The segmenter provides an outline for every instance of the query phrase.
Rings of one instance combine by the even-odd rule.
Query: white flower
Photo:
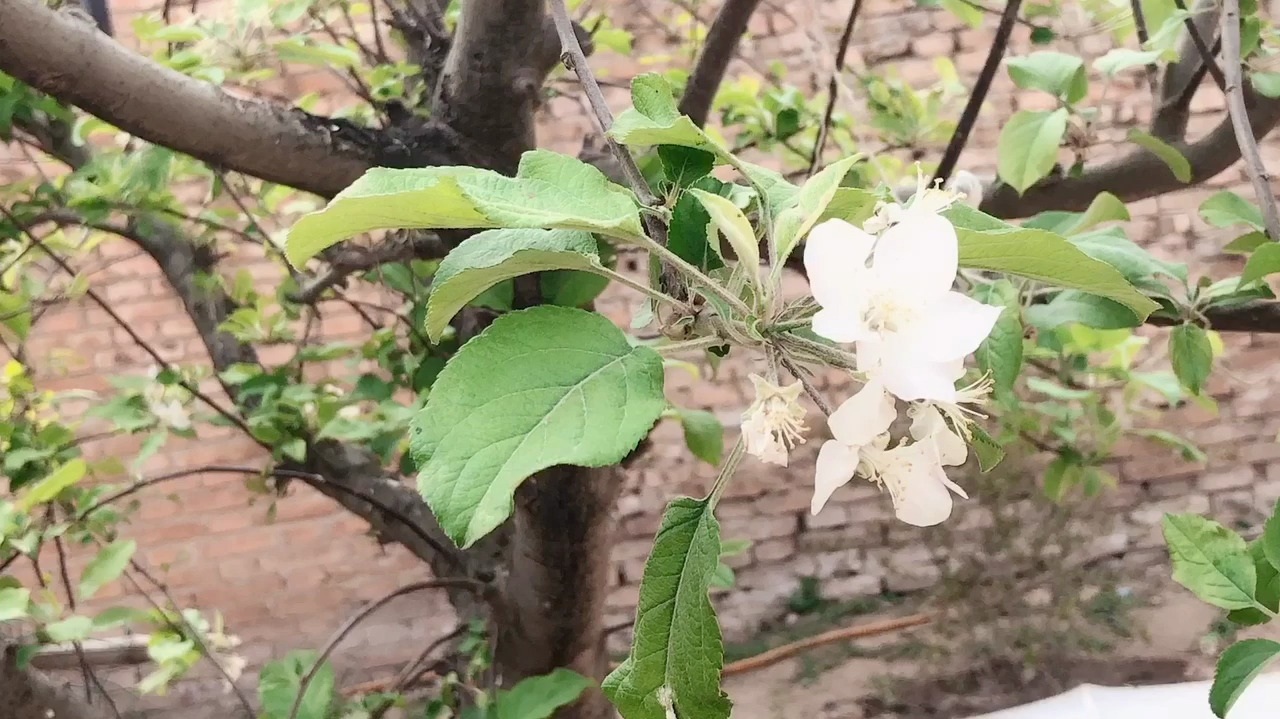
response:
[[[817,458],[814,493],[811,503],[811,513],[816,515],[836,490],[848,482],[857,472],[864,450],[879,444],[882,449],[887,442],[887,431],[898,414],[893,399],[878,380],[872,379],[831,414],[827,422],[834,438],[824,443]]]
[[[803,386],[798,382],[786,387],[779,387],[757,375],[750,375],[756,394],[756,399],[744,414],[741,428],[747,451],[765,462],[786,467],[788,462],[788,450],[804,440],[802,434],[806,428],[803,421],[806,410],[797,402]]]
[[[823,444],[817,462],[814,494],[810,512],[817,514],[836,490],[858,474],[880,484],[889,492],[896,516],[902,521],[917,526],[933,526],[949,518],[953,503],[951,492],[967,497],[964,491],[946,476],[943,466],[962,464],[967,456],[967,447],[963,438],[951,431],[938,408],[932,405],[917,405],[907,410],[913,418],[911,434],[915,441],[903,441],[890,450],[888,429],[897,415],[893,398],[875,377],[831,415],[829,423],[834,439]]]
[[[955,367],[985,340],[1002,310],[976,301],[951,289],[958,270],[958,240],[953,225],[937,214],[911,212],[877,238],[836,218],[817,225],[807,239],[804,259],[814,298],[822,308],[813,318],[813,332],[836,342],[856,343],[859,369],[880,376],[887,390],[902,400],[955,401]]]
[[[176,399],[166,401],[147,398],[148,408],[157,418],[161,424],[178,431],[184,431],[191,428],[191,419],[180,401]]]
[[[874,215],[863,223],[864,230],[873,234],[879,234],[895,224],[915,215],[936,215],[942,212],[958,201],[966,201],[967,193],[953,189],[954,185],[961,184],[967,189],[971,190],[976,178],[969,173],[960,173],[947,189],[939,188],[936,183],[930,186],[917,163],[917,181],[915,191],[906,203],[890,202],[880,202],[876,205]],[[979,203],[981,198],[981,183],[977,182]],[[977,207],[977,202],[970,202],[973,206]]]

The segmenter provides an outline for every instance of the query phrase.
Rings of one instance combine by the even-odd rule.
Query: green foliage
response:
[[[588,232],[565,230],[518,229],[498,229],[478,233],[462,242],[442,260],[433,277],[427,311],[427,333],[434,342],[439,340],[451,319],[461,308],[497,283],[520,275],[543,271],[568,269],[587,270],[601,267],[594,238]]]
[[[1207,333],[1196,325],[1186,324],[1174,328],[1170,334],[1170,354],[1173,371],[1185,388],[1193,394],[1200,394],[1204,382],[1211,371],[1214,354]]]
[[[1256,248],[1250,256],[1240,278],[1240,286],[1248,285],[1274,273],[1280,272],[1280,243],[1270,242]]]
[[[1079,57],[1052,51],[1038,51],[1027,56],[1010,58],[1006,61],[1010,77],[1019,88],[1041,90],[1050,94],[1068,104],[1075,104],[1085,97],[1088,87],[1088,81],[1083,62]]]
[[[271,661],[264,665],[259,675],[258,694],[264,719],[287,719],[301,688],[301,682],[319,657],[314,651],[291,651],[281,659]],[[311,679],[297,711],[296,719],[327,719],[334,701],[335,687],[335,675],[332,667],[326,660]]]
[[[1269,639],[1256,638],[1243,640],[1234,644],[1223,652],[1218,662],[1209,699],[1210,706],[1216,716],[1225,717],[1248,685],[1280,652],[1280,643]]]
[[[601,466],[619,461],[637,445],[664,409],[661,358],[650,348],[631,346],[621,331],[604,317],[572,308],[538,307],[502,316],[480,335],[463,346],[437,378],[427,402],[413,422],[412,450],[419,469],[419,487],[446,532],[461,546],[469,546],[504,521],[512,509],[512,493],[530,474],[557,464]],[[508,371],[517,360],[520,372]]]
[[[1261,212],[1237,194],[1228,190],[1222,190],[1207,198],[1200,204],[1199,213],[1206,222],[1216,227],[1228,227],[1239,224],[1244,224],[1258,231],[1265,231]]]
[[[1198,596],[1202,601],[1229,610],[1257,607],[1255,595],[1257,575],[1243,539],[1218,523],[1194,515],[1184,514],[1166,514],[1163,520],[1163,532],[1170,551],[1174,569],[1173,578]]]
[[[1060,109],[1048,111],[1019,110],[1004,125],[999,135],[997,147],[997,170],[1000,179],[1021,193],[1046,176],[1056,164],[1058,148],[1066,132],[1069,115],[1067,109]]]
[[[723,454],[724,428],[713,412],[702,410],[682,409],[677,410],[687,446],[696,457],[714,466],[719,464]]]
[[[135,540],[116,540],[102,548],[86,566],[80,577],[79,594],[82,599],[88,599],[102,586],[118,578],[127,566],[137,547]]]
[[[296,266],[342,239],[373,230],[400,228],[546,228],[600,232],[625,239],[643,236],[636,201],[631,192],[608,181],[600,171],[575,159],[548,151],[537,150],[524,153],[514,179],[488,170],[469,167],[437,167],[397,170],[379,168],[371,169],[319,211],[303,217],[290,229],[285,246],[290,261]]]
[[[572,702],[592,684],[591,680],[567,669],[554,669],[550,674],[523,679],[509,690],[499,690],[494,703],[496,719],[547,719],[560,707]]]
[[[603,681],[602,687],[625,719],[665,719],[671,714],[692,719],[727,719],[731,705],[718,685],[724,652],[719,628],[707,592],[720,555],[719,530],[710,501],[678,497],[667,506],[642,578],[631,655]]]
[[[1142,147],[1158,157],[1169,167],[1175,178],[1184,183],[1192,181],[1192,174],[1190,164],[1178,149],[1142,130],[1135,128],[1130,128],[1127,135],[1127,140]]]

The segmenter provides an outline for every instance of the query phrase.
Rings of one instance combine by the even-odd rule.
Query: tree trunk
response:
[[[0,663],[0,716],[10,719],[106,719],[111,710],[104,705],[91,705],[84,701],[74,688],[67,686],[60,686],[32,668],[19,669],[14,647],[3,648],[3,657]]]

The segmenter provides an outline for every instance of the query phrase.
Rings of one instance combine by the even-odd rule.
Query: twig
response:
[[[1141,0],[1130,0],[1131,11],[1139,43],[1140,49],[1145,47],[1149,40],[1149,34],[1146,24],[1144,12],[1141,4]],[[1153,63],[1148,63],[1146,69],[1148,82],[1153,91],[1156,85],[1156,78],[1157,66]]]
[[[173,613],[182,623],[197,649],[216,669],[237,697],[249,716],[256,716],[253,706],[244,692],[227,670],[213,655],[197,628],[181,612],[178,604],[166,586],[157,579],[144,567],[134,559],[130,559],[129,563],[134,572],[140,574],[162,594],[173,609]],[[154,609],[173,631],[183,633],[182,628],[169,618],[169,614],[152,598],[128,572],[123,575]]]
[[[680,113],[689,116],[699,128],[705,124],[713,101],[741,38],[746,31],[750,20],[762,0],[727,0],[721,6],[708,30],[694,68],[689,76],[679,107]]]
[[[1241,64],[1241,42],[1239,30],[1239,0],[1224,0],[1221,29],[1223,44],[1223,57],[1226,75],[1226,88],[1228,111],[1245,166],[1262,212],[1268,236],[1273,241],[1280,241],[1280,211],[1269,183],[1270,177],[1263,160],[1248,116],[1245,102]]]
[[[930,623],[934,618],[932,614],[922,613],[900,618],[891,619],[832,630],[794,642],[774,648],[755,656],[735,661],[725,665],[721,673],[723,677],[763,668],[816,647],[840,641],[879,635]]]
[[[839,42],[833,73],[829,80],[827,103],[810,158],[807,176],[812,176],[816,171],[826,144],[839,91],[839,77],[845,66],[847,52],[856,22],[864,0],[855,0],[847,20]]]
[[[806,393],[810,398],[826,416],[830,417],[834,410],[813,384],[807,374],[783,353],[778,350],[777,355],[780,362],[792,376],[800,382]]]
[[[1188,16],[1184,21],[1190,38],[1206,65],[1215,82],[1223,92],[1227,92],[1227,81],[1223,71],[1217,64],[1208,45],[1196,26],[1192,17]],[[1176,6],[1180,11],[1189,12],[1184,0],[1173,0]],[[1237,62],[1238,60],[1238,41],[1237,43]],[[1238,27],[1237,29],[1237,41],[1238,39]]]
[[[420,673],[420,666],[439,647],[459,637],[467,631],[468,625],[463,623],[450,632],[427,645],[423,650],[404,666],[387,687],[386,691],[397,693],[403,691]],[[380,719],[392,706],[389,701],[370,714],[370,719]]]
[[[548,5],[562,45],[562,61],[567,68],[573,71],[578,78],[590,103],[609,149],[619,162],[628,183],[643,205],[652,206],[657,202],[630,152],[617,143],[608,133],[613,123],[613,118],[599,85],[588,65],[586,57],[579,42],[564,0],[549,0]]]
[[[103,498],[77,515],[77,521],[84,519],[98,509],[148,487],[165,482],[199,474],[262,474],[300,480],[314,487],[321,484],[360,499],[402,523],[420,539],[448,561],[455,568],[460,570],[464,568],[461,560],[455,552],[449,551],[406,515],[387,504],[370,495],[339,483],[331,481],[316,473],[278,468],[266,470],[247,466],[210,465],[193,469],[177,471],[138,481]]]
[[[971,95],[964,109],[933,178],[933,184],[946,181],[955,169],[977,119],[994,78],[998,70],[1006,50],[1020,10],[1021,0],[1007,0],[989,52],[984,65],[975,84]]]
[[[485,587],[482,583],[468,579],[440,579],[414,583],[395,589],[370,603],[348,619],[326,643],[309,669],[300,681],[298,690],[286,719],[295,719],[307,690],[313,678],[335,648],[357,625],[374,612],[395,598],[419,591],[450,588],[470,590],[477,593],[482,592]]]

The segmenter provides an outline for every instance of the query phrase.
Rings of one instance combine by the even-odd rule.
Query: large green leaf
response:
[[[485,290],[504,280],[528,273],[551,270],[589,270],[600,267],[596,242],[590,233],[570,230],[512,229],[498,229],[481,232],[463,241],[442,260],[432,280],[426,322],[428,337],[437,342],[453,316],[462,308]]]
[[[1027,308],[1026,315],[1030,324],[1043,330],[1051,330],[1062,325],[1075,322],[1097,329],[1117,329],[1137,326],[1141,323],[1129,308],[1109,299],[1074,290],[1068,290],[1057,294],[1048,303],[1035,305]]]
[[[642,578],[631,655],[605,679],[601,686],[625,719],[665,719],[673,715],[686,719],[728,719],[731,704],[720,688],[720,672],[723,661],[723,647],[718,622],[707,594],[720,555],[719,528],[709,501],[677,497],[667,506]]]
[[[289,230],[285,254],[296,267],[324,249],[348,237],[374,230],[396,228],[542,228],[593,231],[627,239],[643,236],[637,203],[631,191],[610,182],[599,170],[576,159],[543,149],[524,153],[514,179],[486,169],[467,167],[436,167],[409,169],[372,168],[319,211],[304,216]]]
[[[1197,325],[1185,324],[1173,328],[1170,333],[1169,344],[1170,357],[1172,368],[1182,385],[1194,395],[1199,395],[1212,367],[1213,359],[1212,346],[1206,332]]]
[[[1237,194],[1228,190],[1221,190],[1203,201],[1199,208],[1199,213],[1206,222],[1216,227],[1227,227],[1243,223],[1259,231],[1265,230],[1265,225],[1259,209]]]
[[[1192,514],[1166,514],[1162,521],[1163,531],[1173,561],[1173,579],[1190,590],[1206,603],[1229,610],[1255,607],[1256,572],[1243,538],[1214,521]]]
[[[998,138],[997,151],[997,171],[1000,179],[1021,193],[1047,175],[1056,163],[1058,149],[1067,128],[1068,112],[1064,107],[1051,111],[1018,110],[1004,126]]]
[[[1280,652],[1280,642],[1262,638],[1254,638],[1240,641],[1227,648],[1219,658],[1209,697],[1210,706],[1216,717],[1225,718],[1232,707],[1247,687],[1257,676]]]
[[[546,719],[557,709],[576,700],[587,687],[591,686],[591,680],[569,669],[557,668],[548,674],[524,678],[509,690],[499,690],[496,700],[496,719]]]
[[[79,592],[81,599],[88,599],[102,586],[118,578],[127,566],[137,547],[135,540],[124,540],[118,539],[103,547],[85,567],[80,577]]]
[[[302,679],[314,664],[318,654],[310,651],[299,650],[288,652],[283,659],[268,662],[260,671],[258,689],[263,719],[287,719],[300,689]],[[332,667],[326,660],[312,678],[294,719],[327,719],[334,695],[335,675]]]
[[[964,204],[955,204],[944,213],[956,227],[959,240],[959,261],[961,266],[1003,272],[1027,277],[1057,286],[1084,291],[1114,300],[1132,309],[1141,320],[1159,307],[1156,303],[1138,292],[1117,269],[1093,258],[1066,239],[1047,231],[1008,225]]]
[[[632,107],[624,111],[617,117],[609,131],[609,135],[624,145],[674,145],[701,150],[722,158],[726,155],[725,149],[705,134],[689,117],[679,114],[671,86],[662,76],[655,73],[645,73],[632,79]]]
[[[503,522],[511,513],[514,489],[529,475],[557,464],[600,466],[616,463],[636,446],[664,410],[662,358],[650,347],[631,346],[624,334],[605,317],[578,309],[541,306],[502,316],[478,336],[465,344],[437,377],[426,404],[412,422],[411,448],[420,473],[418,486],[445,530],[461,547],[469,546]]]

